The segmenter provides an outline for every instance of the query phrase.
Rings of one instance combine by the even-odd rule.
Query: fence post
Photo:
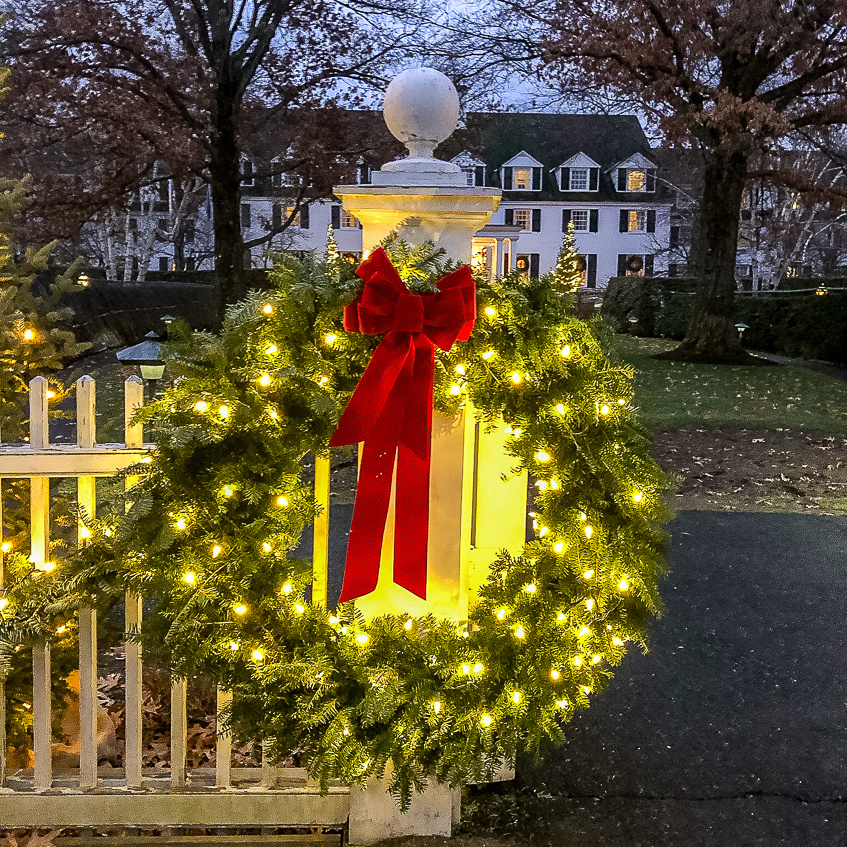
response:
[[[142,651],[140,642],[130,640],[130,636],[137,636],[141,631],[143,610],[140,596],[127,591],[125,598],[125,749],[124,759],[126,786],[132,788],[142,788]],[[131,425],[130,421],[136,409],[143,405],[143,382],[138,376],[131,376],[125,382],[125,447],[138,449],[142,446],[142,425]],[[127,478],[126,483],[127,491],[135,483],[135,478]]]
[[[80,728],[80,787],[85,789],[97,787],[97,705],[97,622],[95,609],[83,605],[79,610]],[[79,448],[90,449],[94,447],[96,438],[95,427],[95,381],[87,375],[77,380],[77,443]],[[79,508],[90,518],[95,517],[96,501],[95,477],[85,476],[77,479]],[[88,532],[81,519],[78,528],[78,544],[83,545]]]
[[[232,737],[231,731],[222,731],[221,713],[232,703],[232,692],[217,687],[216,716],[216,786],[220,788],[229,788],[231,781],[231,759]]]
[[[330,457],[315,456],[315,498],[321,509],[314,522],[313,541],[312,603],[326,608],[328,600],[328,555],[329,533],[330,473]]]

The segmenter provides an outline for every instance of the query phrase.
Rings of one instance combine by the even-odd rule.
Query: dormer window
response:
[[[645,159],[642,164],[635,164],[625,163],[617,168],[617,179],[616,184],[618,192],[656,192],[656,168],[650,166]]]
[[[356,171],[356,184],[371,184],[371,169],[365,162],[359,162]]]
[[[542,183],[542,164],[523,150],[517,155],[504,163],[501,169],[501,176],[503,191],[541,191]]]
[[[485,163],[467,151],[463,152],[449,160],[459,167],[464,177],[466,186],[485,186],[486,169]]]
[[[626,170],[626,191],[644,191],[646,183],[646,173],[642,170]]]
[[[599,188],[600,165],[584,153],[578,153],[562,164],[556,170],[560,190],[564,192],[597,192]]]

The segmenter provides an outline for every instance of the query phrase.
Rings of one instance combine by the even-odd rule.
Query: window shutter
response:
[[[589,232],[598,232],[599,222],[599,210],[595,209],[589,210]]]
[[[337,205],[333,205],[331,208],[331,225],[334,230],[340,229],[341,215],[341,207]]]
[[[653,277],[654,267],[654,255],[644,255],[644,276],[649,277]]]
[[[649,168],[646,172],[646,191],[651,192],[655,192],[656,188],[656,174],[657,172],[655,168]]]
[[[504,190],[512,190],[512,167],[507,167],[503,169],[503,186],[502,186]]]
[[[541,232],[541,209],[532,209],[532,219],[531,230],[534,232]]]
[[[617,272],[617,276],[622,277],[626,275],[626,267],[628,256],[625,254],[618,254]]]
[[[475,166],[475,179],[474,184],[477,186],[485,186],[485,170],[484,166]]]
[[[599,187],[599,168],[589,168],[589,191],[597,191]]]
[[[542,168],[532,168],[532,191],[541,191]]]
[[[673,249],[679,247],[680,225],[670,226],[669,247]]]
[[[505,213],[505,225],[509,226],[514,225],[514,209],[506,209],[504,215]]]
[[[303,204],[300,208],[299,212],[300,218],[300,229],[309,229],[310,225],[309,214],[309,204]]]
[[[370,184],[370,177],[369,168],[367,164],[363,163],[358,166],[358,180],[359,184]]]
[[[570,191],[570,168],[560,168],[560,187],[562,191]]]
[[[563,233],[567,232],[571,217],[571,210],[567,209],[563,209],[562,214],[562,229]]]
[[[244,228],[249,228],[251,225],[251,208],[250,204],[242,203],[241,206],[241,226]]]
[[[277,203],[272,205],[272,229],[280,229],[282,225],[282,208],[280,204]]]
[[[646,229],[648,233],[655,233],[656,215],[656,210],[648,210],[646,217]]]
[[[596,288],[597,266],[597,254],[587,254],[587,262],[586,283],[588,288]]]
[[[539,276],[539,254],[533,253],[529,255],[530,264],[529,271],[529,277],[537,279]]]
[[[626,191],[626,178],[627,172],[625,168],[618,168],[617,191]]]
[[[628,232],[628,210],[622,209],[620,210],[619,227],[619,232]]]

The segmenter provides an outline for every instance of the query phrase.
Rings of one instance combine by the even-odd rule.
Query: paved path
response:
[[[567,745],[547,753],[539,764],[520,763],[522,834],[529,843],[559,847],[847,847],[847,517],[683,511],[672,524],[671,574],[662,587],[667,614],[654,626],[651,652],[645,656],[633,649],[607,691],[569,725]],[[340,571],[352,507],[333,507],[331,596],[340,592]]]
[[[570,726],[568,745],[547,754],[539,765],[520,768],[528,792],[548,795],[527,800],[524,811],[538,842],[565,847],[841,847],[847,844],[847,691],[847,518],[783,514],[736,514],[685,511],[672,524],[672,573],[662,589],[668,611],[654,629],[652,651],[645,657],[631,652],[610,688]]]

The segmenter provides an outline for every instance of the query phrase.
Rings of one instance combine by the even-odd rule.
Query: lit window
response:
[[[572,168],[570,171],[570,190],[575,191],[581,191],[588,190],[589,184],[589,173],[587,168]]]
[[[628,191],[641,191],[645,190],[646,180],[646,176],[644,170],[628,170],[626,184]]]
[[[531,230],[531,209],[515,209],[513,212],[513,222],[515,226],[520,226],[522,230]]]
[[[571,220],[573,223],[575,231],[589,231],[589,210],[573,210],[571,213]]]
[[[633,232],[639,231],[644,231],[646,227],[646,212],[642,210],[630,210],[628,213],[628,231]]]
[[[360,225],[358,219],[348,211],[342,209],[341,213],[340,224],[342,228],[356,228]]]
[[[532,190],[532,168],[513,168],[513,190]]]
[[[300,227],[301,223],[299,210],[294,216],[289,226]],[[290,206],[286,206],[284,212],[284,218],[287,219],[294,211],[294,207]]]

